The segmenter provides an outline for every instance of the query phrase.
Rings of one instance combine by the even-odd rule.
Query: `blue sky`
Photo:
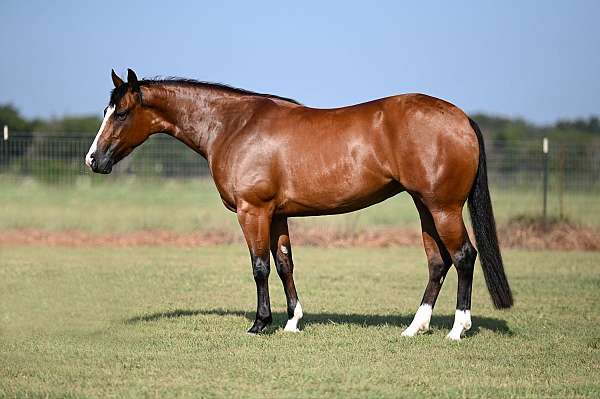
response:
[[[405,92],[422,92],[449,100],[469,112],[481,111],[510,116],[521,116],[538,123],[549,123],[561,118],[584,117],[600,113],[600,1],[430,1],[424,2],[378,1],[368,2],[330,1],[274,2],[126,1],[29,1],[1,0],[0,5],[0,103],[12,102],[27,116],[56,116],[71,114],[101,113],[111,88],[110,68],[122,74],[129,66],[141,76],[173,75],[226,83],[252,90],[288,96],[314,107],[335,107]]]

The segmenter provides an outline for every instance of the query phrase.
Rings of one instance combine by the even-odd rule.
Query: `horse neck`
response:
[[[221,135],[235,130],[249,119],[254,111],[256,102],[243,95],[235,93],[229,93],[210,87],[202,87],[170,85],[156,85],[143,88],[143,100],[160,114],[165,122],[163,132],[173,136],[210,161],[211,150],[216,139]]]

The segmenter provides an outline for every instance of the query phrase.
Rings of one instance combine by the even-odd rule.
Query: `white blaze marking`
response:
[[[448,339],[456,341],[460,341],[462,336],[465,332],[471,328],[471,315],[470,310],[456,310],[455,315],[455,320],[451,331],[447,336]]]
[[[284,254],[288,254],[288,252],[287,248],[283,245],[282,244],[280,248],[282,253]]]
[[[284,331],[293,332],[299,332],[299,330],[297,326],[299,321],[303,316],[303,311],[300,302],[297,302],[296,306],[294,310],[294,314],[293,318],[288,320],[284,329]]]
[[[97,134],[85,158],[85,162],[88,167],[91,167],[92,155],[97,149],[97,144],[100,137],[106,125],[108,120],[114,111],[115,109],[115,105],[108,107],[108,108],[101,125]]]
[[[411,337],[421,332],[428,331],[432,313],[432,309],[431,305],[423,304],[418,309],[411,324],[403,331],[401,335]]]

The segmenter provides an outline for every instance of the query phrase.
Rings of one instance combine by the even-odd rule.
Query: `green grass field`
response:
[[[255,308],[255,292],[247,252],[241,245],[190,249],[165,247],[107,248],[13,247],[0,249],[0,397],[344,397],[469,397],[600,397],[600,257],[598,253],[504,251],[507,270],[517,302],[512,311],[494,311],[485,289],[481,270],[477,267],[473,295],[473,327],[467,338],[456,344],[443,339],[452,324],[456,282],[455,272],[450,272],[432,320],[433,333],[410,339],[399,336],[420,301],[427,273],[421,248],[401,248],[380,250],[296,248],[296,281],[306,315],[301,334],[282,333],[285,314],[284,298],[276,273],[271,274],[271,292],[275,325],[260,337],[246,335]]]
[[[69,186],[49,186],[32,181],[18,183],[0,179],[0,229],[13,229],[30,228],[50,230],[80,230],[98,233],[122,233],[131,231],[161,229],[182,232],[199,232],[217,229],[238,231],[239,227],[234,214],[224,208],[212,180],[142,182],[118,180],[103,184],[90,184],[89,180],[83,179],[81,184]],[[417,212],[410,196],[403,193],[382,203],[357,212],[343,215],[295,219],[296,223],[350,231],[375,227],[406,226],[418,229],[419,221]],[[526,214],[530,216],[541,214],[541,193],[534,189],[525,192],[498,190],[492,190],[495,212],[498,223],[504,223],[514,216]],[[573,221],[594,226],[600,226],[600,202],[594,193],[583,194],[570,193],[565,196],[564,213]],[[558,215],[558,205],[555,195],[549,199],[550,215]]]

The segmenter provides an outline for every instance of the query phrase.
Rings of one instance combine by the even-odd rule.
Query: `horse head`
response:
[[[158,132],[157,122],[161,119],[156,110],[144,105],[142,90],[134,70],[128,69],[127,83],[123,81],[113,70],[111,74],[114,87],[111,94],[109,103],[104,112],[104,118],[97,134],[85,158],[86,164],[96,173],[107,174],[111,172],[114,165],[133,151],[133,149],[141,144],[152,134]]]

